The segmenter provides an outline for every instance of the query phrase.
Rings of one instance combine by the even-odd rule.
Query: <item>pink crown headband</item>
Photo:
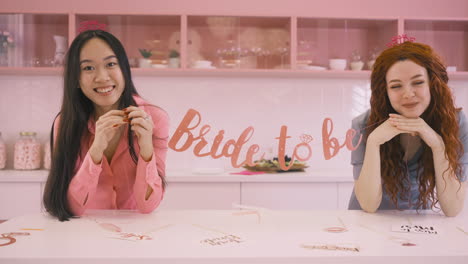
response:
[[[391,42],[387,43],[386,46],[389,47],[394,47],[392,46],[397,45],[403,43],[407,41],[412,42],[414,42],[416,38],[414,37],[409,37],[405,34],[401,34],[403,35],[399,35],[392,37]]]
[[[84,21],[80,23],[80,27],[78,29],[78,33],[81,33],[88,30],[100,30],[107,31],[107,25],[99,22],[95,20],[91,20],[93,21]]]

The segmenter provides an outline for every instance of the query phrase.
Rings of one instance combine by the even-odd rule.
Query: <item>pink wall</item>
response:
[[[144,97],[166,109],[171,118],[171,135],[189,107],[201,111],[203,122],[212,125],[213,135],[220,129],[226,129],[226,139],[237,138],[244,128],[251,125],[255,127],[255,135],[250,142],[257,143],[267,149],[275,145],[280,125],[289,125],[289,134],[296,138],[302,133],[309,133],[314,137],[313,148],[313,158],[308,162],[312,169],[341,169],[349,173],[349,151],[343,151],[334,159],[325,162],[322,156],[320,132],[323,118],[332,117],[335,122],[335,136],[342,140],[352,118],[366,109],[368,100],[368,80],[344,79],[280,78],[252,78],[240,77],[135,77],[137,88]],[[353,1],[339,1],[335,0],[321,1],[294,0],[286,1],[259,0],[255,1],[177,0],[135,0],[129,9],[128,2],[84,0],[80,1],[28,1],[22,0],[4,1],[0,6],[0,12],[119,13],[197,14],[236,15],[351,17],[371,16],[376,17],[452,17],[457,18],[468,17],[468,1],[464,0],[442,1],[404,0],[384,1],[371,0]],[[0,130],[3,134],[8,146],[9,156],[8,168],[12,167],[12,155],[13,145],[19,131],[32,130],[37,131],[42,142],[47,139],[52,120],[59,109],[61,97],[61,76],[14,76],[0,75],[0,82]],[[195,167],[218,166],[225,166],[229,164],[227,160],[217,161],[195,158],[190,151],[179,153],[170,151],[168,158],[168,170],[188,170]],[[468,107],[468,81],[456,81],[450,83],[455,92],[458,106]]]
[[[464,0],[395,0],[391,1],[383,0],[291,0],[285,1],[263,0],[239,0],[235,1],[215,0],[133,0],[130,6],[128,1],[105,0],[101,1],[89,0],[72,1],[68,0],[21,0],[9,1],[3,0],[0,8],[2,12],[55,12],[112,13],[116,12],[127,13],[151,13],[182,14],[199,14],[206,15],[215,14],[238,15],[284,15],[333,17],[337,16],[346,17],[377,16],[434,17],[468,17],[468,1]]]
[[[282,78],[213,77],[134,77],[135,86],[143,97],[165,109],[169,113],[171,122],[170,131],[171,136],[189,108],[197,109],[202,114],[202,121],[199,127],[205,124],[211,125],[212,129],[207,138],[210,142],[219,130],[225,129],[225,142],[232,138],[236,139],[247,126],[254,126],[255,132],[248,144],[258,143],[265,152],[271,147],[276,152],[278,134],[282,125],[288,125],[288,135],[293,136],[288,142],[287,148],[289,155],[293,146],[300,142],[299,137],[303,132],[315,137],[312,143],[313,155],[309,161],[310,171],[319,170],[341,170],[350,173],[349,151],[343,150],[333,159],[325,160],[322,154],[321,127],[324,118],[329,117],[335,122],[333,136],[343,141],[346,130],[350,127],[351,119],[367,109],[369,93],[369,80],[343,79]],[[47,140],[53,118],[59,110],[62,91],[61,76],[0,76],[1,92],[0,100],[0,129],[7,144],[9,161],[6,168],[12,168],[13,146],[19,131],[32,130],[37,132],[42,142]],[[187,171],[199,167],[230,167],[229,159],[215,160],[194,157],[193,146],[187,151],[183,152],[168,151],[168,171]],[[466,110],[468,106],[468,81],[453,81],[449,84],[454,90],[457,104]],[[198,133],[198,129],[193,132]]]

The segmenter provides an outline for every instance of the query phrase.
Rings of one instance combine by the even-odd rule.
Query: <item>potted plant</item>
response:
[[[139,61],[139,67],[142,68],[150,68],[152,63],[150,58],[152,55],[152,54],[151,50],[141,49],[139,49],[139,51],[143,58],[140,58]]]
[[[169,51],[169,67],[172,68],[179,68],[180,60],[180,54],[177,50],[173,49]]]

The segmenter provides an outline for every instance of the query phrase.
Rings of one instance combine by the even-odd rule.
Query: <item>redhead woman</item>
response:
[[[371,109],[353,120],[353,128],[364,133],[362,144],[352,153],[352,161],[355,184],[353,193],[350,200],[349,209],[362,209],[368,212],[384,209],[430,209],[439,208],[448,216],[455,216],[463,209],[466,189],[466,176],[468,168],[468,129],[465,115],[461,109],[455,107],[453,97],[448,84],[448,77],[445,66],[439,57],[430,46],[412,42],[405,42],[389,48],[381,53],[375,62],[371,77]]]

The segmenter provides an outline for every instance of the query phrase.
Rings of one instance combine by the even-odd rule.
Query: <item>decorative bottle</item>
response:
[[[54,58],[54,64],[57,66],[62,66],[64,61],[64,59],[67,49],[67,38],[63,36],[58,35],[54,35],[53,37],[56,45],[56,48]]]
[[[51,162],[51,156],[50,143],[49,141],[44,144],[44,154],[43,165],[44,169],[46,169],[50,170]]]
[[[14,169],[21,170],[30,170],[39,169],[41,164],[41,145],[37,139],[35,132],[20,132],[20,136],[18,140],[17,140],[15,144],[14,157]]]

